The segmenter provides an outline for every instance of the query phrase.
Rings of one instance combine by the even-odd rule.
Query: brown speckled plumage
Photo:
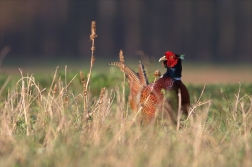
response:
[[[142,90],[140,98],[141,110],[141,114],[143,118],[143,121],[148,122],[149,122],[154,118],[158,108],[159,108],[160,104],[162,104],[164,100],[165,92],[173,90],[172,89],[173,83],[172,78],[171,78],[165,77],[167,78],[160,78],[155,82],[148,85]]]

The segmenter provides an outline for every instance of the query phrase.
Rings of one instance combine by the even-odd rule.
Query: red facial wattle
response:
[[[169,51],[165,53],[165,56],[167,60],[167,66],[170,68],[172,68],[177,64],[178,60],[177,56],[173,53]]]

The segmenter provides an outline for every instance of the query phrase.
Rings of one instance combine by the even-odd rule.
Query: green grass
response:
[[[116,72],[110,71],[113,75],[107,75],[93,70],[88,94],[88,109],[84,111],[82,83],[80,81],[79,71],[68,71],[66,76],[64,71],[59,70],[54,80],[54,73],[40,73],[32,75],[12,75],[11,79],[7,82],[8,75],[4,74],[0,76],[0,85],[7,83],[2,90],[0,98],[0,166],[26,167],[33,166],[139,166],[214,166],[252,166],[252,143],[252,84],[241,83],[225,85],[209,84],[205,85],[187,85],[190,93],[193,110],[195,114],[194,118],[183,122],[184,127],[178,131],[170,127],[156,126],[149,126],[145,128],[132,121],[133,115],[124,99],[122,91],[123,76],[120,71]],[[53,89],[57,85],[55,91],[50,90],[51,84]],[[102,87],[106,87],[105,91],[101,93]]]

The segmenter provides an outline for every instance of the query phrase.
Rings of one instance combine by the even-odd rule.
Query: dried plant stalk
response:
[[[97,39],[96,28],[96,23],[97,22],[93,21],[91,23],[91,29],[90,40],[92,41],[91,52],[91,56],[90,67],[89,72],[87,76],[87,80],[84,88],[84,111],[87,111],[87,105],[88,99],[87,95],[88,87],[89,84],[92,71],[92,67],[94,66],[95,59],[94,55],[95,47],[94,42],[96,37]]]
[[[53,89],[52,92],[54,96],[57,92],[57,88],[58,90],[57,85],[58,84],[55,84]]]
[[[54,74],[53,80],[50,87],[50,91],[48,91],[48,94],[49,96],[52,91],[53,93],[53,89],[52,89],[57,75],[57,72],[59,68],[59,66],[57,66]]]
[[[86,111],[86,105],[87,107],[86,102],[86,95],[87,97],[86,87],[87,81],[86,81],[84,76],[82,72],[83,71],[80,71],[80,75],[81,83],[83,87],[83,96],[84,96],[83,100],[84,98],[83,103],[84,107],[84,111]]]
[[[63,91],[64,96],[64,100],[65,108],[68,108],[68,104],[69,100],[68,93],[67,78],[67,65],[65,65],[65,89]]]
[[[101,90],[98,102],[98,104],[102,104],[103,102],[103,97],[105,93],[106,88],[104,88],[106,87],[102,88],[102,90]]]
[[[178,89],[178,108],[177,123],[177,129],[176,127],[177,131],[178,131],[180,127],[180,120],[182,115],[181,106],[181,91],[182,90]]]
[[[124,58],[123,51],[121,49],[119,53],[119,58],[121,63],[124,64]]]
[[[89,119],[98,108],[102,105],[105,92],[106,88],[104,86],[104,89],[103,87],[101,91],[98,99],[93,110],[92,111],[92,112],[86,114],[86,119]]]
[[[24,77],[21,69],[19,69],[21,76],[21,100],[20,100],[23,111],[26,127],[26,136],[29,136],[30,134],[30,121],[29,108],[27,104],[27,100],[26,96],[28,91],[29,91],[29,86],[28,84],[26,88],[25,85],[25,80],[24,82],[25,77]]]
[[[122,99],[123,105],[122,105],[124,108],[125,104],[125,90],[126,76],[124,70],[125,67],[124,62],[125,62],[123,52],[121,49],[119,52],[119,59],[120,61],[123,65],[123,71],[122,71],[124,75],[123,84],[122,82],[123,93],[123,97]],[[124,113],[124,115],[127,115],[127,113]]]

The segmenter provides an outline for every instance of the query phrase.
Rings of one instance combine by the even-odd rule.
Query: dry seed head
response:
[[[68,90],[67,89],[63,89],[63,95],[66,97],[68,97]]]
[[[157,69],[154,73],[154,77],[157,78],[159,78],[161,76],[161,72],[158,70]]]
[[[119,58],[121,63],[124,64],[124,58],[123,51],[121,49],[119,53]]]
[[[114,90],[112,89],[110,93],[110,95],[109,102],[113,100],[113,98]]]
[[[84,94],[82,95],[87,96],[87,92],[84,88],[83,93]]]
[[[86,81],[82,72],[81,70],[80,72],[80,76],[81,82],[85,91],[86,87],[87,81]],[[85,93],[83,92],[83,94],[87,94]]]
[[[93,40],[97,37],[96,30],[96,23],[97,22],[93,21],[91,23],[91,30],[90,39]]]
[[[69,99],[67,95],[64,99],[65,106],[66,104],[68,106]]]
[[[102,89],[100,93],[99,100],[99,104],[102,104],[103,100],[103,97],[105,93],[106,88],[105,87],[103,88]]]
[[[52,92],[54,94],[58,93],[57,92],[57,84],[55,84]]]
[[[86,82],[83,74],[81,70],[80,72],[80,76],[81,82],[83,84]]]

